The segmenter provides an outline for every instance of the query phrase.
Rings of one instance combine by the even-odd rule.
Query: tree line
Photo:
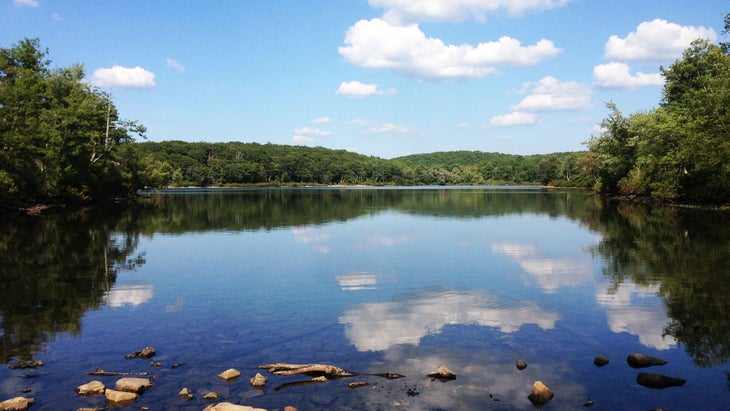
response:
[[[238,142],[214,143],[173,141],[137,142],[133,137],[144,138],[145,128],[136,122],[121,119],[110,94],[86,83],[82,65],[51,70],[47,51],[41,48],[39,39],[25,39],[9,48],[0,48],[0,204],[104,200],[127,196],[144,187],[192,186],[365,185],[436,185],[533,184],[584,187],[609,195],[650,197],[663,201],[728,203],[730,196],[730,43],[711,44],[708,40],[697,39],[672,66],[660,69],[666,81],[658,108],[624,116],[613,102],[607,104],[610,113],[602,122],[602,132],[587,142],[588,151],[530,155],[526,156],[472,151],[437,152],[387,159],[327,148]],[[725,18],[725,35],[730,27],[730,13]]]

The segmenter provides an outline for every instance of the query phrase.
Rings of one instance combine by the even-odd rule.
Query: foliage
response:
[[[711,44],[706,40],[696,40],[684,53],[682,59],[676,61],[668,68],[660,68],[666,80],[660,107],[650,111],[623,116],[613,102],[607,105],[612,112],[602,123],[604,131],[589,142],[589,149],[599,163],[595,187],[597,191],[612,194],[647,196],[665,201],[724,203],[730,201],[730,56],[727,48]]]
[[[303,184],[324,185],[464,185],[487,184],[554,184],[580,186],[582,182],[578,160],[586,153],[559,153],[547,155],[522,156],[472,151],[442,152],[407,156],[389,160],[354,153],[343,150],[334,150],[318,147],[291,146],[239,142],[217,143],[166,141],[140,143],[135,146],[144,164],[158,164],[141,173],[150,178],[148,186],[221,186]]]
[[[38,39],[25,39],[8,49],[0,47],[0,201],[50,201],[74,199],[106,198],[127,193],[133,187],[136,164],[119,157],[123,147],[132,143],[131,133],[144,134],[144,128],[133,122],[121,121],[109,95],[98,90],[85,83],[83,67],[76,65],[67,68],[51,69],[47,50],[42,50]]]

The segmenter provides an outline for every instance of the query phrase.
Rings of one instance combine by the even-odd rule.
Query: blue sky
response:
[[[89,82],[111,93],[123,118],[144,123],[151,141],[175,140],[220,142],[235,141],[320,146],[388,158],[417,153],[458,150],[529,154],[584,150],[583,142],[599,132],[597,125],[606,115],[605,101],[614,101],[624,114],[654,108],[661,98],[660,65],[669,66],[697,36],[722,41],[723,18],[730,10],[727,0],[363,0],[316,0],[164,1],[110,0],[100,1],[0,0],[0,47],[10,47],[21,39],[38,37],[49,50],[54,68],[83,63]]]

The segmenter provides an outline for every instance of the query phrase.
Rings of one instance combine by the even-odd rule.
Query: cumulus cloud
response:
[[[519,15],[529,10],[549,9],[562,6],[568,3],[568,0],[452,0],[448,1],[440,0],[368,0],[371,6],[384,9],[384,19],[396,23],[423,21],[460,21],[472,18],[478,21],[485,21],[487,13],[504,10],[513,15]]]
[[[294,130],[294,133],[298,135],[315,136],[327,136],[331,134],[331,132],[327,130],[323,130],[318,128],[314,128],[304,127],[302,128],[298,128]]]
[[[599,65],[594,68],[594,74],[595,84],[599,87],[607,88],[630,89],[634,89],[638,87],[653,86],[662,86],[664,83],[664,77],[659,73],[648,73],[638,72],[635,74],[631,74],[629,64],[618,62],[611,62],[611,63]]]
[[[315,140],[311,137],[302,135],[296,135],[291,138],[292,143],[301,145],[305,145],[314,143]]]
[[[365,84],[358,81],[343,82],[340,85],[336,93],[337,94],[346,96],[352,98],[361,98],[372,95],[392,95],[396,93],[396,89],[380,90],[377,84]]]
[[[392,24],[384,19],[376,18],[369,20],[360,20],[348,29],[345,39],[346,46],[339,47],[339,53],[349,62],[358,66],[372,68],[385,68],[404,75],[420,79],[456,79],[479,78],[498,73],[497,66],[508,65],[528,66],[536,64],[561,52],[550,40],[542,39],[533,45],[523,46],[519,40],[505,36],[496,41],[479,43],[475,46],[468,44],[454,45],[446,44],[440,39],[427,37],[416,24],[401,26]]]
[[[351,124],[362,127],[367,133],[376,134],[386,133],[395,134],[413,134],[418,132],[415,128],[406,126],[399,125],[392,123],[379,123],[360,119],[356,119],[351,122]]]
[[[13,0],[13,4],[18,7],[30,7],[35,8],[39,7],[39,2],[36,0]]]
[[[523,126],[529,126],[537,124],[537,115],[533,113],[530,113],[518,111],[515,111],[510,113],[502,115],[495,116],[491,118],[490,125],[498,127]]]
[[[624,39],[612,34],[605,46],[605,58],[622,61],[659,61],[675,59],[681,56],[682,52],[687,48],[694,39],[704,38],[714,42],[717,38],[717,33],[711,28],[688,26],[683,26],[660,19],[656,19],[650,22],[644,22],[638,25],[636,31],[629,33]]]
[[[529,90],[530,94],[523,98],[513,109],[517,111],[537,112],[546,111],[577,110],[589,109],[592,92],[590,88],[575,82],[561,82],[554,77],[548,76],[535,83],[526,83],[522,89]]]
[[[326,116],[322,116],[324,117],[319,117],[314,119],[312,122],[315,124],[326,124],[331,123],[331,121],[330,117]]]
[[[179,73],[184,73],[186,69],[185,68],[182,64],[175,60],[167,57],[166,61],[167,65],[175,70]]]
[[[128,68],[120,66],[114,66],[110,68],[101,68],[94,71],[91,77],[91,84],[100,87],[145,88],[155,87],[155,74],[140,67]]]

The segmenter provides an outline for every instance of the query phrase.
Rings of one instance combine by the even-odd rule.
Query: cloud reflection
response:
[[[663,335],[664,327],[670,322],[662,304],[643,304],[638,300],[656,298],[657,286],[651,286],[641,287],[631,282],[623,282],[613,290],[608,283],[599,284],[598,289],[607,291],[596,293],[596,299],[599,304],[606,307],[606,315],[608,324],[612,332],[617,333],[625,332],[638,336],[640,343],[646,346],[662,350],[668,349],[676,345],[677,341],[672,337]]]
[[[369,290],[373,290],[377,288],[377,279],[376,275],[363,272],[360,272],[336,277],[337,280],[340,286],[343,291]]]
[[[327,242],[330,238],[330,234],[322,231],[316,227],[306,226],[299,226],[292,229],[295,241],[305,244],[312,244],[315,251],[325,254],[330,251],[330,247],[325,244],[320,244]]]
[[[346,325],[346,335],[359,351],[381,351],[400,344],[418,345],[422,337],[431,334],[438,334],[445,325],[468,324],[495,327],[506,334],[516,331],[524,324],[535,324],[545,330],[554,328],[559,315],[540,309],[535,303],[524,303],[514,306],[508,306],[500,303],[492,296],[480,291],[467,291],[463,292],[450,291],[446,292],[427,292],[411,295],[398,301],[359,304],[339,318],[339,322]]]
[[[136,306],[144,303],[150,300],[154,294],[154,285],[120,285],[114,287],[104,295],[104,300],[109,307],[121,307],[125,305],[129,305]]]
[[[491,247],[493,252],[507,255],[513,258],[520,266],[546,293],[553,294],[561,287],[566,286],[574,287],[592,280],[592,266],[589,261],[582,261],[571,258],[553,258],[542,256],[537,252],[537,247],[531,244],[503,243],[493,243]]]

